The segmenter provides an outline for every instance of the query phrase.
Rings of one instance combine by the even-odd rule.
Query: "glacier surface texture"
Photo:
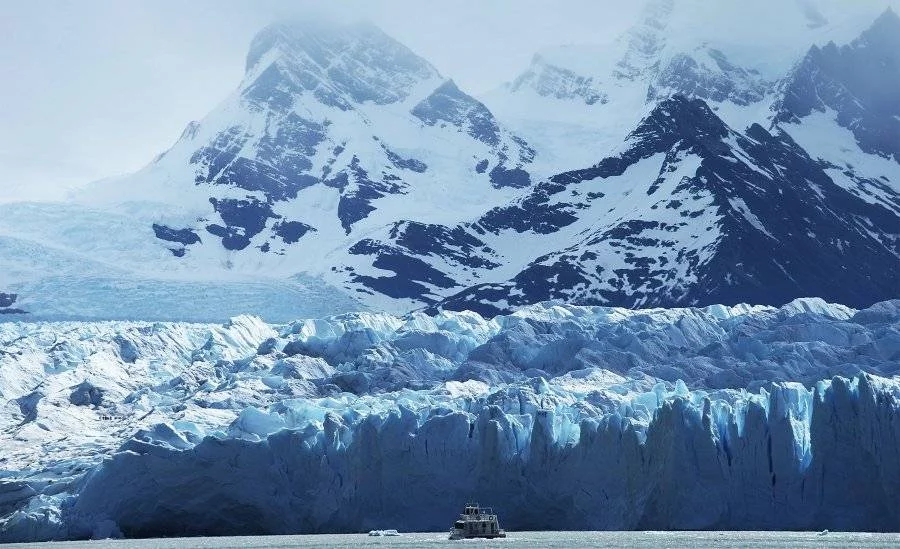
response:
[[[274,325],[244,315],[224,324],[112,322],[1,323],[0,337],[0,541],[28,541],[70,538],[365,531],[386,526],[407,530],[444,530],[467,498],[495,505],[508,529],[764,529],[900,530],[900,301],[888,301],[860,310],[804,298],[781,307],[749,306],[635,310],[543,303],[488,320],[472,312],[396,315],[360,313]]]

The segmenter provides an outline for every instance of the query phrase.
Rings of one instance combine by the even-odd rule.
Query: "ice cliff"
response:
[[[412,314],[404,317],[363,313],[272,326],[247,316],[223,325],[163,323],[0,323],[0,542],[117,536],[363,531],[387,525],[405,530],[445,530],[460,505],[470,497],[495,506],[508,529],[789,529],[900,530],[900,300],[882,302],[862,311],[805,298],[779,308],[750,306],[636,310],[543,303],[489,321],[473,313]]]

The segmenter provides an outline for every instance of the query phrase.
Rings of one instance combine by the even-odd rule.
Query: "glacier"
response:
[[[465,500],[475,498],[498,508],[508,529],[810,529],[900,531],[900,299],[858,310],[807,297],[780,307],[742,305],[636,310],[545,302],[488,320],[472,312],[413,313],[403,316],[364,312],[273,325],[245,315],[223,324],[129,321],[0,323],[0,541],[191,535],[358,532],[389,524],[403,530],[443,530]]]

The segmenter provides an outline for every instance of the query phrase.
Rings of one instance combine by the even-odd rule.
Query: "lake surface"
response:
[[[364,534],[220,537],[210,538],[179,538],[128,540],[109,540],[2,545],[3,549],[23,548],[70,549],[180,549],[198,548],[219,549],[258,549],[281,548],[322,549],[330,548],[453,547],[502,548],[544,548],[574,549],[602,547],[611,548],[649,547],[698,549],[708,547],[723,548],[822,547],[849,548],[900,547],[900,534],[777,532],[510,532],[507,539],[448,541],[446,533],[416,533],[393,537],[370,537]]]

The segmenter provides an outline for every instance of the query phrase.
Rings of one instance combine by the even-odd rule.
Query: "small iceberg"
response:
[[[386,536],[388,537],[393,536],[400,536],[401,534],[395,529],[388,529],[384,530],[371,530],[367,535],[377,537]]]

